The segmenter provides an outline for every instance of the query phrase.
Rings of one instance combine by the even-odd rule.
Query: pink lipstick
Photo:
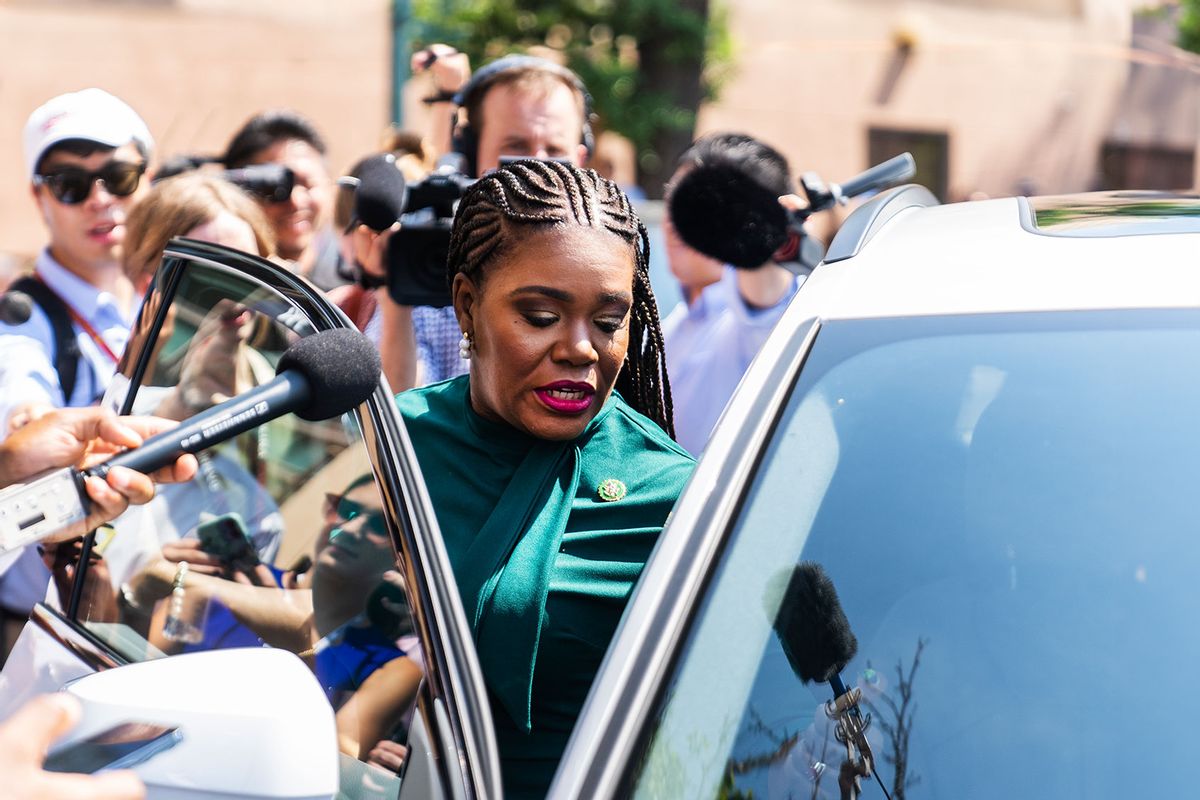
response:
[[[545,406],[558,413],[572,415],[583,413],[591,406],[595,390],[590,384],[570,381],[558,381],[534,390],[538,398]]]

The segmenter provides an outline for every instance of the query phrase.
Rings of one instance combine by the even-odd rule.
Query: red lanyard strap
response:
[[[49,292],[55,296],[67,311],[73,322],[83,329],[103,353],[116,365],[119,361],[119,356],[113,352],[97,330],[69,303],[44,280],[41,275],[35,272],[33,277],[39,281]]]

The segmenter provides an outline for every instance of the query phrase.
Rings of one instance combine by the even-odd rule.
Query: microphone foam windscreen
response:
[[[793,569],[774,622],[774,627],[790,665],[797,676],[804,682],[827,682],[844,668],[857,652],[857,642],[839,601],[833,583],[821,567],[813,562],[802,562]]]
[[[301,419],[316,421],[332,418],[353,409],[368,398],[377,386],[381,371],[381,362],[377,349],[366,336],[356,330],[346,329],[333,329],[319,332],[296,341],[282,354],[276,370],[277,374],[290,370],[297,370],[306,377],[311,387],[311,399],[306,407],[295,412]]]
[[[387,154],[372,157],[364,161],[358,171],[358,183],[354,195],[353,217],[375,231],[384,231],[391,227],[401,216],[407,199],[407,187],[404,177],[396,166],[393,156]]]
[[[22,325],[30,319],[32,312],[33,302],[31,297],[26,293],[14,290],[3,293],[0,297],[0,322],[13,326]]]
[[[744,172],[728,164],[699,165],[686,173],[673,189],[669,204],[671,222],[684,242],[694,250],[738,268],[754,269],[765,264],[788,239],[788,215],[774,194]]]

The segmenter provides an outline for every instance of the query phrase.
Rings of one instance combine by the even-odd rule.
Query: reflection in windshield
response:
[[[832,695],[827,685],[800,682],[770,626],[779,606],[770,589],[770,576],[785,565],[815,560],[831,575],[860,647],[841,675],[862,692],[873,719],[868,734],[880,774],[893,798],[1120,798],[1177,792],[1190,786],[1190,707],[1186,692],[1159,703],[1148,697],[1144,675],[1187,676],[1200,656],[1200,639],[1189,629],[1200,611],[1195,585],[1200,572],[1199,513],[1192,484],[1200,469],[1200,374],[1190,367],[1200,342],[1200,314],[1184,311],[1064,314],[849,322],[824,326],[755,481],[666,697],[631,794],[638,797],[839,798],[838,768],[846,753],[833,736],[823,706]],[[882,797],[879,787],[864,779],[862,797]]]

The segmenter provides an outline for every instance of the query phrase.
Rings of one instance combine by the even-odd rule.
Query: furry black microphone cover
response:
[[[857,652],[857,642],[839,601],[833,584],[821,566],[813,562],[802,562],[793,569],[774,622],[774,627],[790,665],[797,676],[804,682],[827,682],[841,671]]]
[[[671,222],[685,243],[693,249],[738,268],[753,269],[764,265],[787,240],[789,232],[787,212],[780,204],[776,195],[739,169],[726,164],[697,166],[686,173],[673,188],[669,203]]]
[[[303,419],[313,421],[328,419],[351,410],[367,399],[378,384],[381,370],[381,361],[377,350],[367,337],[356,330],[334,329],[319,332],[294,343],[282,354],[276,370],[277,374],[294,369],[304,375],[311,387],[311,399],[306,407],[295,412]]]
[[[370,158],[360,167],[358,175],[359,182],[354,194],[353,217],[375,231],[386,231],[397,221],[403,212],[407,197],[407,188],[405,178],[396,167],[394,158],[390,155],[381,155]]]

